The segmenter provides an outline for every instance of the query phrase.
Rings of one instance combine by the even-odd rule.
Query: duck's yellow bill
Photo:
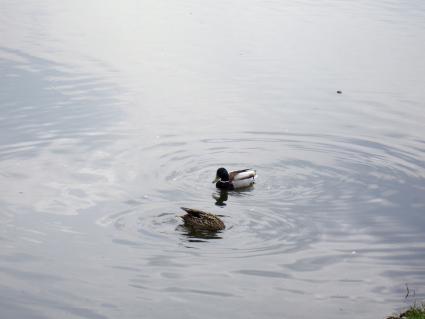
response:
[[[213,179],[212,183],[215,183],[219,181],[220,179],[220,177],[216,176],[214,180]]]

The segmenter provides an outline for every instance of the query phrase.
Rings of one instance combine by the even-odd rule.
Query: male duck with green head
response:
[[[247,169],[229,172],[224,168],[222,167],[217,170],[216,177],[212,183],[216,183],[216,187],[220,189],[232,190],[236,189],[245,188],[250,186],[255,183],[256,176],[256,171],[252,169]]]

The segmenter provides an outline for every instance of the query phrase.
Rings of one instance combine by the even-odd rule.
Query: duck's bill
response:
[[[217,183],[220,179],[217,175],[216,178],[211,182],[213,183]]]

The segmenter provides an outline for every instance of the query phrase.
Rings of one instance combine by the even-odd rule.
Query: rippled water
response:
[[[425,4],[421,1],[260,1],[256,0],[216,2],[127,1],[120,3],[97,1],[21,1],[0,0],[0,40],[0,318],[200,318],[311,318],[312,312],[316,318],[381,318],[411,302],[425,299],[425,90]],[[182,227],[180,206],[200,208],[222,215],[227,228],[217,234],[195,234]],[[219,166],[235,169],[251,167],[258,171],[257,184],[249,190],[220,193],[211,182]],[[412,292],[405,301],[406,283]]]

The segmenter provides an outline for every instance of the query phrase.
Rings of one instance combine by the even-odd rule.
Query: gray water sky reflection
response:
[[[24,318],[126,318],[183,316],[187,318],[218,318],[232,314],[235,318],[262,317],[321,318],[381,318],[403,303],[405,282],[423,297],[424,230],[425,150],[424,76],[425,6],[422,1],[236,1],[200,3],[147,0],[119,2],[89,1],[47,1],[42,5],[29,0],[19,4],[3,0],[0,22],[0,112],[0,252],[0,315]],[[200,238],[181,227],[180,206],[199,208],[222,215],[227,227],[217,238]],[[232,169],[252,167],[260,174],[256,186],[248,192],[231,192],[221,198],[211,181],[220,165]]]
[[[0,123],[5,132],[0,136],[2,148],[0,155],[4,160],[9,156],[35,156],[44,149],[52,141],[60,139],[66,140],[70,143],[76,143],[82,147],[93,147],[90,145],[100,145],[108,132],[121,115],[118,109],[119,102],[115,97],[116,87],[112,84],[95,77],[91,77],[83,74],[74,74],[59,70],[56,63],[15,50],[0,48],[0,51],[19,57],[22,62],[18,64],[12,60],[0,59],[0,66],[3,75],[0,85],[0,92],[2,121]],[[13,100],[9,99],[13,95]]]

